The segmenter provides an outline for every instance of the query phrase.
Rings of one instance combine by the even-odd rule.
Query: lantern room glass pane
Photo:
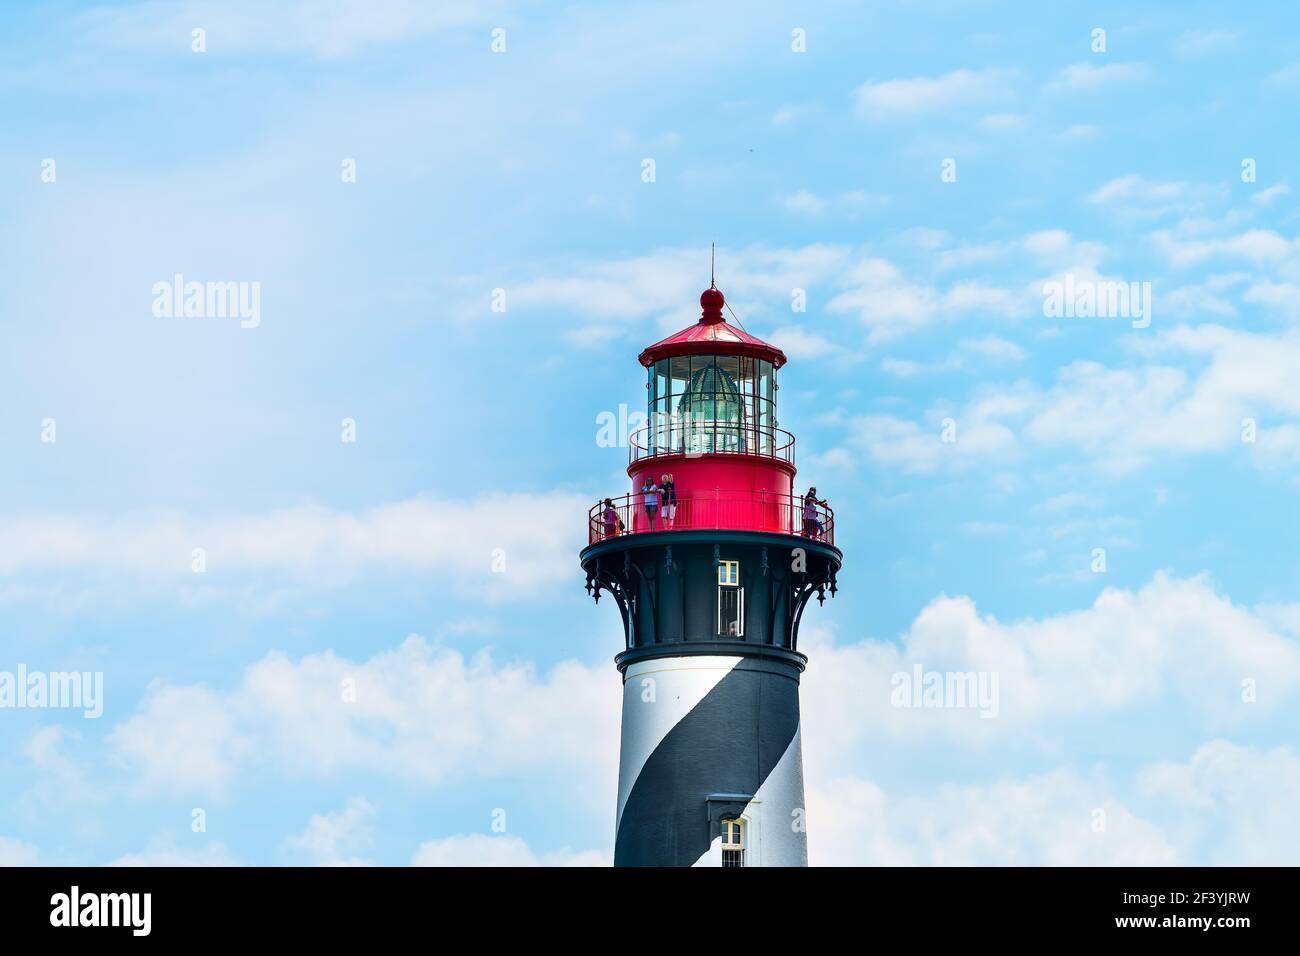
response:
[[[658,452],[670,450],[672,439],[670,416],[672,407],[669,389],[668,364],[667,360],[660,360],[654,363],[651,372],[650,402],[648,407],[650,446]]]
[[[772,366],[770,362],[759,360],[757,366],[756,426],[759,436],[759,452],[763,454],[772,454],[774,445],[772,429],[774,425],[773,392],[772,387]]]
[[[737,382],[739,363],[737,356],[691,356],[689,381],[677,406],[677,412],[686,427],[685,450],[689,453],[703,454],[723,452],[737,453],[744,450],[743,433],[744,416],[743,398]]]

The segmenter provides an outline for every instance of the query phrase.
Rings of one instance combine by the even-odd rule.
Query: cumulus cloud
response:
[[[1244,449],[1262,464],[1271,452],[1279,415],[1292,422],[1300,416],[1300,397],[1292,385],[1300,375],[1300,340],[1288,333],[1274,335],[1239,332],[1211,324],[1194,327],[1179,327],[1151,341],[1150,352],[1188,356],[1206,363],[1199,375],[1189,375],[1180,368],[1154,364],[1134,369],[1111,369],[1092,362],[1075,362],[1061,371],[1057,384],[1049,390],[1024,431],[1030,437],[1045,444],[1071,444],[1095,456],[1097,460],[1121,471],[1142,464],[1158,452],[1187,453]],[[1255,443],[1242,443],[1243,419],[1260,418],[1260,429]]]
[[[1268,229],[1252,229],[1235,235],[1204,239],[1183,238],[1168,230],[1156,231],[1151,237],[1155,247],[1175,269],[1195,266],[1216,258],[1245,260],[1256,266],[1277,266],[1296,261],[1298,247],[1296,242]]]
[[[792,359],[817,359],[838,352],[840,347],[826,338],[799,326],[785,326],[775,330],[767,336],[767,340],[779,347]]]
[[[1019,384],[1000,392],[985,389],[958,411],[932,411],[925,422],[891,415],[861,416],[850,421],[848,440],[871,461],[909,473],[930,473],[942,467],[967,467],[983,461],[1006,462],[1025,448],[1067,448],[1086,454],[1091,464],[1116,475],[1142,467],[1158,455],[1240,451],[1261,468],[1289,468],[1300,462],[1295,440],[1300,424],[1300,396],[1292,385],[1300,378],[1300,341],[1293,332],[1249,333],[1209,324],[1193,327],[1181,326],[1132,345],[1142,355],[1179,358],[1191,362],[1193,370],[1155,361],[1115,368],[1091,361],[1075,361],[1058,370],[1055,382],[1045,389]],[[943,417],[955,420],[955,441],[942,442]],[[1255,423],[1254,441],[1242,441],[1247,419]]]
[[[783,204],[787,211],[794,213],[813,215],[819,215],[825,211],[827,203],[804,188],[784,199]]]
[[[841,645],[813,633],[803,641],[811,660],[804,679],[804,717],[809,761],[827,769],[843,766],[843,757],[870,735],[887,735],[900,741],[936,735],[970,743],[998,739],[1067,719],[1167,704],[1183,709],[1190,721],[1210,727],[1236,726],[1264,712],[1278,713],[1300,687],[1300,643],[1266,618],[1218,593],[1207,577],[1179,578],[1159,573],[1138,590],[1106,588],[1089,608],[1047,617],[1006,622],[981,612],[969,596],[938,597],[923,609],[897,643],[871,640]],[[986,718],[978,707],[919,708],[898,706],[892,696],[894,674],[911,674],[918,665],[926,671],[997,675],[996,713]],[[1244,703],[1242,681],[1253,680],[1258,700]]]
[[[350,661],[328,651],[295,659],[274,651],[247,669],[240,684],[228,690],[154,682],[135,714],[114,727],[108,738],[110,752],[141,792],[226,794],[235,788],[240,771],[253,767],[270,768],[291,778],[313,778],[364,771],[438,787],[474,775],[501,775],[556,770],[614,786],[620,689],[605,665],[590,668],[570,660],[540,676],[530,663],[496,663],[486,651],[467,659],[461,654],[412,635],[396,648],[362,661]]]
[[[818,783],[808,793],[810,860],[812,865],[866,865],[1027,866],[1292,865],[1300,831],[1295,808],[1300,802],[1300,758],[1289,747],[1257,748],[1218,739],[1203,744],[1185,761],[1157,761],[1139,769],[1132,779],[1118,779],[1099,770],[1084,773],[1065,768],[985,783],[939,785],[922,793],[888,793],[873,781],[851,775]]]
[[[1141,64],[1127,63],[1109,63],[1098,65],[1081,62],[1066,66],[1050,81],[1047,88],[1054,91],[1091,92],[1107,87],[1134,81],[1146,76],[1146,70]]]
[[[1243,746],[1224,740],[1214,740],[1199,748],[1186,762],[1163,762],[1148,767],[1140,778],[1140,791],[1158,805],[1171,830],[1207,865],[1295,865],[1295,847],[1300,844],[1300,821],[1294,809],[1300,805],[1300,757],[1286,745],[1265,750]]]
[[[1290,194],[1292,191],[1287,185],[1280,184],[1265,188],[1252,195],[1251,200],[1255,203],[1261,205],[1269,205],[1275,200]]]
[[[581,543],[583,520],[591,502],[579,494],[549,493],[484,494],[468,500],[421,497],[353,512],[320,507],[299,507],[264,514],[201,518],[179,514],[137,514],[113,518],[31,514],[0,517],[0,574],[78,569],[119,573],[145,579],[184,583],[198,590],[201,584],[238,580],[326,587],[372,573],[439,574],[486,597],[506,598],[535,594],[537,589],[573,575],[572,555]],[[195,548],[202,548],[205,575],[194,575]],[[493,573],[494,550],[504,559],[505,573]],[[572,520],[550,520],[568,514]]]
[[[113,761],[129,771],[136,789],[143,792],[182,789],[190,792],[223,794],[232,783],[237,765],[251,754],[254,744],[241,730],[238,719],[225,696],[202,685],[175,687],[156,680],[149,686],[139,712],[114,728],[108,739]]]
[[[1020,779],[973,785],[944,785],[924,796],[891,796],[871,781],[853,776],[829,781],[809,793],[809,856],[811,865],[937,866],[1170,865],[1179,862],[1177,850],[1157,826],[1134,815],[1126,806],[1114,800],[1105,782],[1064,769]],[[1100,819],[1105,830],[1094,829]]]
[[[134,867],[224,867],[241,865],[238,860],[221,842],[209,841],[195,847],[180,846],[173,835],[163,834],[153,838],[144,850],[123,855],[109,862],[107,866]]]
[[[367,866],[373,863],[360,855],[373,846],[375,808],[363,796],[350,797],[342,811],[313,815],[304,831],[287,839],[284,844],[289,851],[303,854],[315,866]]]
[[[488,867],[595,867],[612,865],[612,855],[602,851],[592,850],[576,852],[566,849],[550,853],[536,854],[521,837],[510,835],[463,834],[428,841],[420,845],[411,862],[413,866],[436,867],[456,867],[463,866]]]
[[[945,466],[966,468],[992,456],[1004,461],[1015,455],[1018,443],[1014,432],[1004,424],[981,417],[956,422],[956,440],[946,442],[944,435],[950,425],[937,416],[929,428],[910,420],[883,414],[857,417],[851,421],[849,441],[875,463],[913,474],[927,474]],[[906,378],[921,371],[919,366],[896,362],[885,369]]]
[[[698,321],[701,268],[709,263],[709,247],[664,249],[625,259],[551,264],[547,274],[516,278],[508,283],[509,306],[512,311],[553,310],[572,318],[565,334],[569,342],[580,347],[604,346],[612,339],[634,332],[644,335],[648,321],[663,335]],[[750,305],[775,307],[788,312],[792,288],[807,288],[833,279],[851,262],[852,250],[843,245],[814,244],[791,248],[752,246],[739,249],[718,248],[719,283],[733,308],[748,320]]]
[[[1220,29],[1193,29],[1184,32],[1175,42],[1174,47],[1178,55],[1186,57],[1195,57],[1227,51],[1235,47],[1242,36],[1240,32]]]
[[[299,53],[321,58],[348,57],[364,49],[399,43],[410,43],[432,33],[499,21],[499,4],[471,5],[428,3],[417,0],[331,0],[327,3],[296,2],[269,4],[251,0],[189,0],[179,3],[154,1],[121,8],[100,7],[81,16],[81,27],[92,41],[126,49],[171,52],[188,49],[190,31],[200,24],[207,30],[212,48],[234,54]]]
[[[1151,181],[1135,174],[1130,174],[1109,181],[1090,194],[1088,198],[1091,203],[1105,203],[1120,200],[1135,200],[1158,201],[1175,199],[1181,197],[1187,188],[1185,182]]]
[[[783,206],[789,213],[817,217],[829,211],[853,215],[871,207],[878,207],[888,204],[890,200],[888,196],[877,194],[870,194],[862,190],[850,190],[825,199],[805,189],[801,189],[781,201]]]
[[[945,291],[908,278],[898,266],[885,259],[873,257],[860,261],[844,274],[843,281],[848,288],[834,297],[828,305],[828,311],[853,314],[868,330],[868,342],[879,343],[895,340],[948,316],[967,316],[972,313],[1008,316],[1016,314],[1019,306],[1016,296],[1006,290],[974,282],[958,282]]]
[[[994,69],[976,71],[962,69],[934,77],[918,77],[863,83],[854,93],[857,109],[861,115],[877,120],[899,119],[980,102],[1005,98],[1013,94],[1014,71]]]
[[[980,122],[980,128],[991,131],[1000,131],[1018,129],[1025,125],[1025,117],[1011,113],[996,113],[985,116]]]
[[[1043,281],[1069,272],[1082,277],[1097,277],[1096,267],[1108,251],[1103,243],[1076,237],[1063,229],[1044,229],[1014,239],[944,248],[950,237],[933,230],[911,230],[901,238],[924,249],[922,261],[905,265],[865,248],[824,244],[779,248],[757,246],[718,251],[719,283],[743,321],[752,323],[767,313],[788,313],[793,289],[828,291],[827,313],[855,317],[867,330],[868,344],[896,341],[935,324],[976,319],[1015,320],[1037,315],[1041,310]],[[644,336],[672,332],[697,320],[699,263],[708,260],[709,249],[663,249],[635,258],[553,265],[549,274],[508,281],[510,309],[561,313],[569,324],[563,334],[578,347],[599,347],[634,333]],[[889,196],[850,191],[826,198],[802,189],[786,199],[788,209],[805,215],[852,214],[889,202]],[[979,275],[938,284],[933,275],[999,260],[1013,260],[1022,275],[1013,285],[989,283]]]
[[[36,847],[15,838],[0,836],[0,867],[25,867],[37,865],[38,855]]]

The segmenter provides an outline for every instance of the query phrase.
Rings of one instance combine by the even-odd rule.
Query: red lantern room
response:
[[[795,493],[795,438],[778,424],[778,372],[787,361],[782,350],[726,322],[724,293],[712,286],[701,295],[702,315],[697,323],[646,348],[638,358],[647,371],[647,424],[631,434],[628,472],[632,482],[631,494],[609,501],[619,520],[610,523],[610,508],[603,501],[592,510],[590,543],[618,534],[698,528],[723,528],[800,534],[833,544],[833,517],[826,504],[814,502],[805,525],[805,498]],[[678,503],[671,511],[662,489],[666,475]],[[657,493],[660,508],[645,508]]]

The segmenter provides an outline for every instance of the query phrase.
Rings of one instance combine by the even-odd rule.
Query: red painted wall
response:
[[[793,466],[773,459],[747,455],[709,454],[699,456],[671,455],[640,461],[629,467],[633,495],[638,496],[646,475],[653,475],[657,485],[665,471],[674,475],[679,505],[675,528],[721,528],[798,533],[797,501],[791,497],[795,470]],[[631,529],[634,533],[651,529],[640,498],[635,497]],[[664,519],[659,515],[656,528],[665,527]]]

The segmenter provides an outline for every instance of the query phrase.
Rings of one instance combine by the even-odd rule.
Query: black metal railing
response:
[[[795,440],[793,434],[774,426],[759,426],[718,419],[675,418],[640,427],[629,437],[629,463],[669,455],[684,455],[691,457],[722,454],[749,455],[775,459],[793,465]]]

